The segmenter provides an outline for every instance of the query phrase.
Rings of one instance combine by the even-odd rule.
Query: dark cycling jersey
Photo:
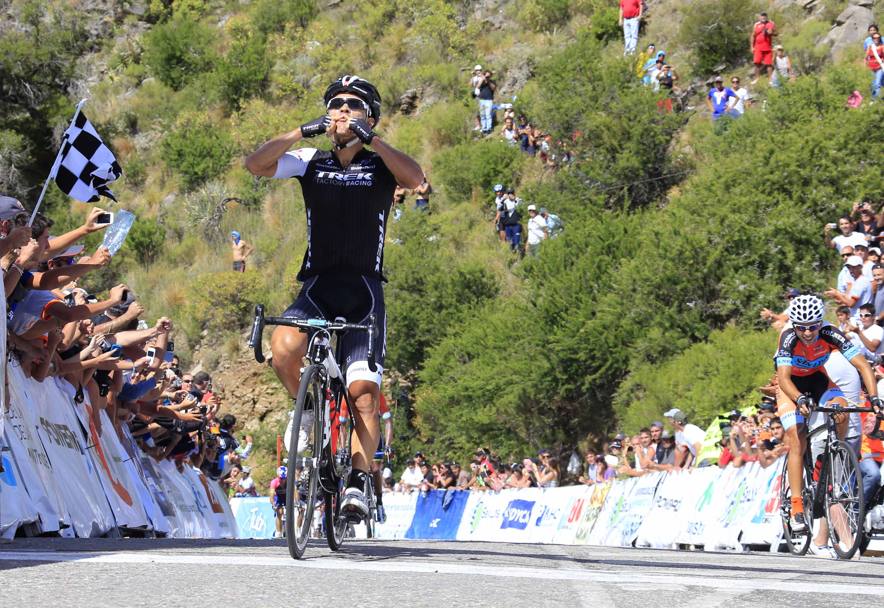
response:
[[[362,149],[357,153],[348,167],[344,169],[332,152],[310,148],[301,148],[285,154],[279,159],[275,179],[297,177],[302,188],[307,220],[307,250],[297,278],[302,281],[321,274],[347,274],[372,277],[383,280],[383,250],[388,217],[397,181],[377,153]]]
[[[777,351],[774,358],[776,367],[785,366],[791,366],[791,376],[807,376],[811,374],[824,371],[823,367],[827,361],[831,352],[839,350],[848,361],[861,352],[839,329],[827,324],[820,329],[818,339],[808,345],[801,341],[793,328],[789,328],[781,334]]]

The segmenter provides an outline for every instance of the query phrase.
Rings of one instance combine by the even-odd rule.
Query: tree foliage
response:
[[[154,27],[144,38],[144,61],[158,80],[175,90],[179,90],[198,75],[211,69],[214,59],[214,53],[212,49],[213,35],[212,29],[189,16],[180,16]]]
[[[181,175],[184,184],[187,189],[192,189],[206,181],[221,174],[229,166],[233,152],[233,142],[228,132],[222,129],[208,115],[201,113],[193,113],[182,116],[172,131],[163,139],[162,146],[164,157],[169,166]]]
[[[741,59],[749,57],[750,42],[749,38],[759,5],[756,0],[732,0],[728,2],[710,2],[692,3],[683,18],[679,30],[679,43],[693,52],[692,64],[697,74],[708,75],[719,65],[733,65]]]

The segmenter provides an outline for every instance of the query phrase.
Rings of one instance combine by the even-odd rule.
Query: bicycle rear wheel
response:
[[[791,513],[791,491],[788,479],[788,460],[785,459],[781,477],[780,498],[780,510],[783,527],[783,534],[787,547],[792,554],[800,556],[806,554],[809,548],[811,536],[809,531],[796,532],[792,530],[790,523]],[[806,470],[804,470],[803,485],[806,494],[808,491],[808,479]],[[805,500],[805,513],[810,513],[809,509],[811,501]]]
[[[298,394],[293,413],[287,460],[288,480],[286,487],[286,512],[285,531],[290,555],[295,559],[300,559],[304,553],[310,534],[319,474],[318,466],[322,435],[323,403],[321,397],[324,393],[320,365],[310,365],[302,372]],[[301,434],[301,422],[305,411],[312,411],[313,424]]]
[[[828,455],[828,475],[825,499],[829,533],[833,548],[840,559],[851,559],[858,549],[862,540],[865,511],[864,506],[862,482],[857,457],[845,442],[837,441],[831,444]]]

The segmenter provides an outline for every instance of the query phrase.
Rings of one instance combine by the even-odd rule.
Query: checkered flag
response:
[[[60,162],[55,178],[56,183],[60,189],[73,198],[83,202],[98,202],[100,195],[117,201],[107,186],[122,175],[122,171],[113,153],[104,143],[86,116],[80,111],[66,133],[60,154]]]

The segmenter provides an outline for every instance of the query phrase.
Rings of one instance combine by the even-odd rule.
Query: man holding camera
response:
[[[482,133],[485,135],[491,134],[493,127],[493,106],[494,96],[497,86],[493,79],[493,72],[490,70],[485,70],[482,74],[482,76],[477,87],[477,96],[479,104],[480,125]]]
[[[302,292],[283,315],[301,318],[344,318],[353,323],[366,322],[372,312],[379,323],[381,347],[375,372],[368,367],[368,335],[364,332],[344,334],[340,347],[351,399],[355,406],[356,431],[352,437],[353,469],[341,508],[363,518],[369,511],[362,489],[379,441],[378,401],[385,350],[386,319],[383,294],[383,251],[387,222],[396,185],[415,190],[425,179],[422,169],[412,158],[389,145],[374,132],[381,115],[381,97],[374,85],[357,76],[345,75],[329,85],[324,96],[325,114],[267,142],[245,160],[246,168],[254,175],[279,179],[298,178],[302,189],[308,226],[306,253],[297,279],[303,282]],[[292,396],[297,395],[302,360],[306,352],[308,335],[296,329],[282,326],[276,328],[271,337],[272,363],[279,378]],[[330,151],[307,148],[288,150],[304,138],[327,136],[334,148]]]

